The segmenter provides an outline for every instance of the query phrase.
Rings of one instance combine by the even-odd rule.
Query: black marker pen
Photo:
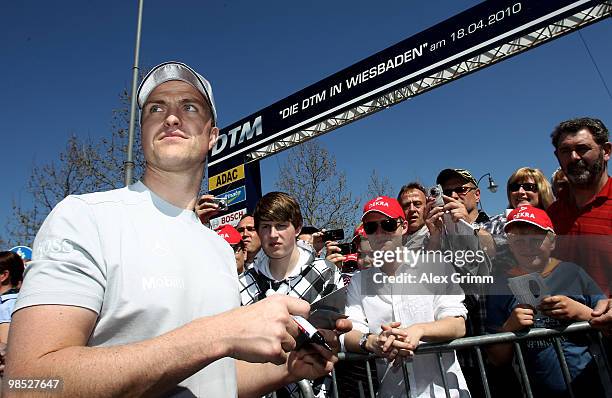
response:
[[[304,318],[300,316],[296,315],[291,315],[296,322],[301,332],[307,335],[309,342],[317,344],[322,346],[328,350],[332,351],[331,347],[328,345],[323,336],[313,325]]]
[[[297,324],[300,331],[302,333],[307,337],[307,342],[317,344],[322,346],[328,350],[332,351],[331,347],[328,345],[323,336],[313,325],[304,318],[300,316],[296,315],[291,315]],[[282,284],[276,292],[271,288],[266,291],[266,298],[276,294],[285,294],[289,291],[289,286],[285,284]]]

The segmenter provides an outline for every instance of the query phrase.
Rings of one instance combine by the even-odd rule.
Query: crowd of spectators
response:
[[[293,222],[291,232],[298,240],[296,247],[310,247],[311,256],[324,258],[342,273],[344,283],[349,285],[346,313],[353,322],[353,330],[344,336],[345,350],[374,353],[381,358],[377,363],[380,396],[395,396],[401,388],[401,371],[391,364],[403,355],[410,355],[420,341],[438,341],[463,336],[477,336],[505,331],[517,332],[530,327],[561,328],[572,322],[586,320],[598,324],[606,315],[597,316],[610,305],[606,298],[610,288],[612,216],[607,168],[610,151],[606,128],[600,120],[584,118],[561,123],[551,136],[560,167],[548,180],[540,170],[530,167],[520,167],[507,179],[506,190],[508,206],[504,212],[490,217],[479,209],[480,191],[476,180],[470,171],[458,168],[441,170],[436,181],[442,192],[442,202],[437,203],[431,193],[420,182],[410,182],[401,188],[396,199],[385,197],[374,198],[365,206],[363,218],[350,239],[351,253],[340,253],[340,241],[323,241],[324,234],[317,228]],[[393,251],[400,247],[413,251],[481,251],[484,255],[471,261],[450,262],[455,273],[476,276],[493,276],[494,285],[464,283],[457,286],[461,291],[450,294],[446,292],[439,297],[461,298],[460,303],[436,299],[436,294],[424,295],[433,301],[429,303],[415,291],[403,291],[411,300],[391,299],[391,293],[363,292],[365,281],[371,281],[374,273],[398,274],[405,264],[386,260],[382,267],[373,267],[372,259],[376,251]],[[527,344],[526,357],[534,391],[541,395],[562,396],[567,392],[551,341],[537,340]],[[495,396],[516,396],[522,394],[520,382],[512,367],[513,351],[509,344],[487,348],[486,363],[490,386]],[[583,340],[566,339],[563,345],[574,388],[579,391],[593,385],[594,396],[602,395],[591,355]],[[451,389],[459,397],[469,390],[472,396],[484,396],[480,373],[472,350],[458,351],[458,362],[449,357],[449,368],[453,373]],[[243,276],[243,305],[252,302],[254,294],[264,298],[263,290],[283,283],[294,284],[285,272],[275,275],[260,265],[250,268]],[[541,275],[549,291],[537,306],[522,302],[509,290],[508,279],[535,273]],[[435,396],[443,396],[442,382],[432,377],[435,367],[423,357],[415,361],[417,391],[432,391]],[[437,322],[452,322],[444,319],[462,319],[460,327],[445,328]],[[273,261],[267,249],[258,254],[260,264]],[[420,317],[410,316],[416,312],[410,306],[430,309]],[[261,200],[266,202],[283,193],[270,193]],[[586,191],[582,202],[572,194]],[[293,266],[293,276],[298,275],[302,268]],[[300,298],[300,292],[283,291]],[[425,263],[428,270],[434,270],[434,264]],[[385,345],[391,335],[395,343]],[[266,282],[258,284],[254,282],[258,277]],[[260,228],[255,219],[255,233]]]
[[[401,363],[409,358],[414,365],[411,387],[419,397],[445,397],[444,381],[437,370],[440,362],[447,372],[446,382],[452,397],[484,397],[482,381],[473,350],[415,355],[420,344],[500,332],[518,332],[533,327],[561,327],[584,320],[609,335],[612,329],[612,184],[607,168],[612,149],[607,128],[598,119],[582,118],[561,122],[550,135],[560,167],[549,181],[538,168],[520,167],[507,180],[508,209],[492,218],[479,209],[480,189],[471,171],[459,167],[440,170],[433,190],[416,181],[402,186],[396,199],[382,195],[365,203],[360,223],[346,242],[327,238],[326,231],[304,223],[298,199],[281,192],[269,192],[259,200],[252,214],[244,214],[236,226],[222,225],[212,232],[208,224],[219,209],[211,194],[196,198],[205,157],[218,136],[212,88],[205,79],[183,63],[165,63],[153,69],[140,86],[138,96],[147,168],[142,182],[120,190],[66,198],[47,218],[34,244],[37,255],[27,267],[16,253],[0,252],[0,343],[8,342],[7,372],[11,378],[27,378],[33,370],[37,376],[62,376],[65,393],[95,396],[165,394],[175,395],[260,396],[276,390],[277,396],[296,396],[298,379],[309,379],[317,397],[331,395],[330,373],[339,350],[375,354],[378,396],[402,396],[405,389]],[[541,396],[566,396],[567,390],[552,341],[534,340],[524,348],[532,389]],[[310,305],[340,290],[346,292],[346,303],[331,328],[320,330],[328,348],[315,344],[297,345],[300,327],[296,317],[308,317]],[[567,338],[562,343],[573,388],[603,397],[592,355],[583,339]],[[517,396],[522,391],[512,369],[513,353],[511,346],[499,343],[486,349],[486,364],[494,396]],[[523,297],[513,287],[531,278],[544,286],[546,294]],[[170,258],[174,246],[185,249]]]

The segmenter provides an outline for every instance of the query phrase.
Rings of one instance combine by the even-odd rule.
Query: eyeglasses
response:
[[[547,234],[539,234],[535,235],[529,234],[524,234],[506,233],[509,243],[519,246],[527,246],[533,248],[540,248],[547,237]]]
[[[379,224],[385,232],[393,232],[397,229],[398,225],[398,219],[390,219],[388,218],[380,221],[372,221],[363,223],[363,227],[366,234],[370,235],[375,233],[378,229]]]
[[[241,234],[244,233],[246,229],[247,231],[252,232],[256,231],[255,227],[253,226],[248,226],[244,227],[239,227],[235,229]]]
[[[449,189],[445,189],[443,190],[443,194],[447,196],[452,196],[453,192],[458,194],[459,195],[464,195],[468,193],[469,191],[477,189],[476,187],[466,186],[461,186]]]
[[[538,191],[537,186],[537,184],[533,183],[510,183],[509,188],[510,192],[515,192],[519,191],[521,187],[526,191],[532,192],[536,192]]]

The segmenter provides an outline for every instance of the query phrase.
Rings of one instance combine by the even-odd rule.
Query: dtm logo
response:
[[[246,200],[246,190],[244,185],[240,187],[227,192],[223,194],[218,195],[218,197],[223,198],[227,201],[228,206],[230,206],[242,202]]]
[[[249,120],[241,126],[236,127],[232,129],[227,133],[222,133],[220,134],[216,144],[212,151],[212,155],[214,156],[224,151],[229,141],[229,149],[233,148],[237,144],[242,144],[245,140],[247,141],[251,140],[254,136],[258,136],[262,134],[262,117],[258,116],[253,122],[252,126]],[[240,132],[238,140],[236,143],[236,137]]]

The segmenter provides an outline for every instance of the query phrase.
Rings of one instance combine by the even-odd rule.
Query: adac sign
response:
[[[218,195],[218,197],[223,198],[227,201],[228,206],[230,206],[242,202],[246,200],[246,188],[244,185],[240,187],[227,192],[223,194]]]
[[[238,166],[218,174],[209,178],[208,184],[209,186],[209,190],[211,191],[239,180],[244,179],[245,175],[244,170],[244,165],[240,165]]]

